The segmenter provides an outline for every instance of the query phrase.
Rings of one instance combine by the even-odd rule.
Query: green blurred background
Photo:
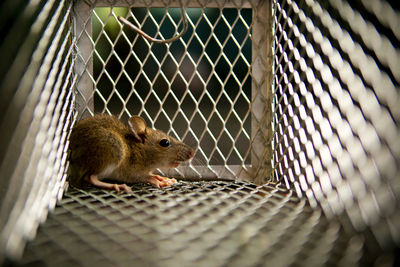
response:
[[[100,113],[108,111],[119,116],[126,122],[128,116],[125,109],[132,114],[142,115],[151,126],[165,131],[172,135],[181,139],[195,147],[200,146],[204,153],[197,155],[201,162],[212,164],[237,164],[250,163],[249,144],[251,133],[251,117],[250,113],[251,89],[251,28],[252,13],[251,9],[186,8],[186,13],[191,22],[185,35],[178,41],[168,44],[159,44],[151,43],[126,26],[122,27],[116,17],[121,16],[127,18],[151,36],[166,39],[176,35],[176,29],[171,20],[177,25],[180,33],[182,26],[181,12],[179,8],[111,8],[95,8],[92,16],[93,40],[95,44],[94,63],[94,76],[97,90],[94,97],[95,112]]]

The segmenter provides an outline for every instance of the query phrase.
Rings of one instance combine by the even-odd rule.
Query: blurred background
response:
[[[150,36],[163,39],[170,38],[183,28],[180,8],[138,8],[96,7],[92,16],[93,38],[95,49],[93,56],[93,78],[95,82],[94,109],[96,113],[109,112],[121,117],[125,122],[129,113],[143,116],[151,126],[165,131],[180,138],[194,147],[200,147],[204,154],[198,153],[196,162],[216,165],[249,163],[251,159],[248,151],[251,128],[250,104],[251,98],[251,62],[252,58],[251,37],[252,10],[248,8],[241,9],[227,8],[222,9],[212,8],[186,8],[190,27],[180,40],[167,44],[150,43],[127,26],[121,27],[121,22],[117,21],[118,16],[126,17]],[[236,147],[236,151],[230,152],[232,147]]]
[[[225,1],[236,8],[188,8],[189,30],[181,40],[167,45],[151,44],[118,21],[117,16],[124,16],[152,36],[168,39],[183,27],[179,9],[169,8],[166,0],[162,9],[150,7],[157,0],[141,3],[149,8],[95,8],[97,3],[112,3],[108,1],[3,0],[0,4],[1,50],[0,93],[0,176],[0,263],[3,257],[22,257],[26,241],[32,241],[27,249],[27,262],[47,261],[68,263],[107,257],[116,262],[122,258],[107,246],[112,239],[116,251],[121,252],[119,245],[133,236],[126,248],[137,251],[124,251],[127,258],[135,254],[152,262],[166,254],[157,254],[137,240],[149,242],[150,248],[174,250],[170,258],[172,267],[186,259],[191,265],[194,256],[213,264],[220,254],[240,266],[252,259],[254,264],[271,263],[310,266],[314,263],[337,265],[398,265],[400,177],[400,55],[400,17],[398,1],[371,0]],[[94,103],[94,112],[112,113],[126,120],[131,114],[140,114],[152,126],[163,130],[199,148],[196,163],[212,170],[214,163],[228,169],[230,164],[251,164],[254,150],[261,144],[259,181],[252,175],[247,182],[227,181],[184,182],[165,191],[138,186],[134,195],[119,195],[106,191],[65,191],[69,131],[77,118],[78,83],[87,73],[94,88],[86,104]],[[89,39],[89,60],[84,62],[80,57],[84,38]],[[91,29],[76,32],[76,28],[89,23]],[[221,1],[209,0],[206,5],[220,6]],[[261,103],[268,108],[258,113],[257,106]],[[231,176],[243,178],[234,168]],[[86,8],[86,16],[78,17],[82,8]],[[266,170],[266,164],[273,169],[273,177]],[[116,238],[114,224],[121,230]],[[41,233],[34,240],[39,224]],[[95,249],[100,242],[104,245],[99,251]],[[175,235],[183,242],[175,242]],[[136,228],[130,223],[137,220]],[[103,221],[108,227],[99,226]]]

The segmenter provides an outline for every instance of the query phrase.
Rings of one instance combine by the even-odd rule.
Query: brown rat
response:
[[[169,186],[177,180],[152,174],[158,168],[168,168],[177,167],[180,163],[189,160],[195,154],[192,148],[159,130],[148,128],[143,118],[136,116],[131,117],[126,125],[113,116],[107,115],[96,115],[77,122],[73,128],[70,136],[69,155],[69,181],[73,186],[81,187],[88,183],[101,188],[112,189],[118,191],[123,190],[130,193],[130,188],[125,184],[114,184],[103,181],[108,178],[122,183],[143,182],[149,183],[157,187]]]

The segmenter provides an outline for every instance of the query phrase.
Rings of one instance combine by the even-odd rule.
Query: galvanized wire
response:
[[[1,99],[7,99],[1,124],[5,137],[1,141],[1,173],[7,178],[0,181],[8,190],[2,195],[0,253],[16,258],[22,254],[25,241],[33,238],[38,224],[45,221],[48,209],[53,207],[65,181],[67,137],[73,120],[98,112],[113,113],[125,120],[132,114],[142,115],[152,125],[196,146],[198,161],[168,174],[197,179],[249,179],[263,185],[246,182],[184,182],[162,190],[143,185],[134,185],[132,194],[122,194],[96,189],[85,191],[73,189],[66,193],[40,229],[38,237],[29,244],[19,264],[68,265],[152,265],[263,266],[378,265],[393,262],[394,243],[400,240],[399,193],[400,140],[399,127],[399,13],[386,1],[273,1],[271,7],[268,1],[188,1],[188,33],[173,44],[153,44],[123,28],[118,18],[119,6],[126,7],[126,17],[151,34],[158,32],[161,38],[177,31],[183,20],[176,16],[178,1],[88,1],[44,1],[36,7],[32,1],[22,8],[21,18],[33,17],[34,25],[27,24],[27,37],[5,75],[1,74]],[[1,46],[10,47],[8,39]],[[264,183],[271,179],[278,184]]]
[[[188,26],[186,15],[185,7],[183,5],[182,0],[180,0],[180,4],[181,12],[183,20],[183,28],[181,32],[175,36],[167,39],[163,39],[163,40],[152,37],[147,34],[139,28],[131,23],[129,21],[122,17],[118,17],[119,20],[141,35],[148,40],[152,42],[161,44],[166,43],[170,43],[176,41],[180,38],[186,33]]]
[[[96,112],[114,114],[126,121],[130,115],[142,115],[150,125],[163,130],[196,148],[196,157],[189,166],[183,166],[170,171],[169,175],[195,179],[247,179],[266,181],[270,170],[269,157],[270,149],[267,144],[271,141],[266,123],[269,109],[266,104],[271,97],[267,92],[269,83],[265,76],[267,65],[261,64],[267,60],[267,43],[270,12],[266,3],[255,1],[222,5],[217,0],[205,3],[187,2],[186,17],[179,16],[180,1],[161,3],[157,1],[147,2],[112,1],[112,7],[105,7],[103,1],[81,2],[76,9],[78,59],[76,64],[79,76],[77,86],[77,110],[78,118],[89,116]],[[182,38],[171,44],[156,44],[135,34],[118,19],[121,15],[149,34],[158,34],[162,39],[178,31],[180,25],[184,28],[187,20],[188,30]]]
[[[28,245],[25,256],[21,264],[39,263],[43,265],[106,266],[278,266],[350,266],[390,262],[380,250],[366,245],[364,237],[353,232],[346,232],[338,220],[328,220],[319,209],[313,210],[307,203],[306,199],[298,198],[294,192],[276,185],[257,186],[251,182],[182,182],[172,187],[160,190],[149,186],[133,186],[133,194],[116,194],[109,191],[94,189],[88,191],[74,190],[68,192],[40,230],[38,238]]]
[[[400,63],[399,40],[393,26],[400,18],[386,4],[374,2],[373,6],[365,9],[366,2],[328,1],[324,3],[308,0],[304,1],[274,1],[274,96],[274,126],[275,130],[274,149],[274,163],[275,177],[296,190],[299,196],[306,196],[312,206],[321,206],[328,217],[346,213],[355,228],[361,231],[370,227],[382,245],[400,241],[399,225],[399,189],[398,185],[400,156],[399,105],[400,98],[399,77]],[[382,12],[387,12],[395,21],[390,24],[384,21]],[[376,10],[378,20],[372,19],[370,10]],[[378,12],[378,6],[383,7]]]
[[[62,196],[66,176],[64,171],[66,163],[66,146],[72,115],[72,90],[74,75],[72,69],[72,38],[69,19],[72,4],[66,1],[48,1],[44,3],[30,3],[22,8],[21,17],[25,19],[35,15],[33,24],[18,31],[26,31],[27,40],[21,46],[16,57],[10,62],[5,62],[10,65],[1,84],[1,90],[4,94],[4,113],[1,128],[5,131],[1,141],[2,147],[2,159],[0,167],[1,179],[4,190],[1,195],[2,201],[0,215],[0,227],[1,231],[0,244],[0,256],[6,255],[13,258],[18,258],[22,254],[25,242],[34,237],[39,223],[45,220],[48,210],[55,206],[56,199]],[[20,16],[13,22],[18,25]],[[13,90],[13,94],[7,95],[9,90]],[[22,73],[21,63],[24,67]],[[15,32],[10,32],[11,37]]]

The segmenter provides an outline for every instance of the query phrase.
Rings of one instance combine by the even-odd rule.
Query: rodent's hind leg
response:
[[[165,177],[158,175],[151,174],[147,179],[147,182],[154,186],[158,187],[158,188],[167,186],[171,186],[173,184],[177,183],[177,180],[173,178],[172,179],[167,177]]]
[[[99,180],[97,175],[90,175],[89,179],[87,180],[88,182],[89,183],[99,188],[115,190],[117,192],[119,192],[121,190],[125,191],[127,193],[132,193],[132,191],[130,187],[125,184],[115,184],[104,182]]]

